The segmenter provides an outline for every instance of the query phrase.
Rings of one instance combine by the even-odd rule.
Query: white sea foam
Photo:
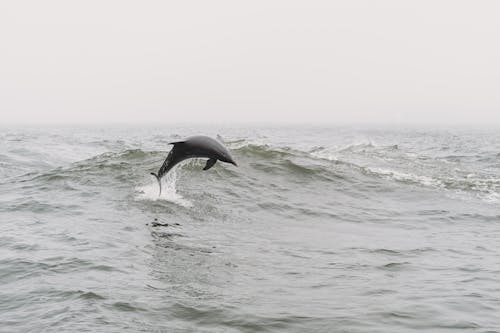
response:
[[[366,170],[371,173],[375,174],[388,179],[392,179],[398,181],[418,184],[426,186],[443,187],[443,183],[441,181],[428,176],[418,175],[381,168],[366,167]]]
[[[328,150],[319,149],[310,152],[310,155],[315,158],[323,159],[334,162],[339,160],[338,154],[330,151]]]
[[[137,187],[136,190],[137,194],[136,199],[139,200],[145,200],[156,201],[161,200],[168,201],[187,208],[192,207],[193,203],[185,198],[177,192],[176,185],[177,179],[177,175],[176,170],[173,170],[166,175],[166,176],[162,178],[162,192],[159,196],[159,187],[157,181],[152,177],[152,182],[146,185]]]
[[[492,191],[491,191],[488,193],[483,195],[482,198],[484,201],[492,204],[496,204],[500,203],[500,193]]]

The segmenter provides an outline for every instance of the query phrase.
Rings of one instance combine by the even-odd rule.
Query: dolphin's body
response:
[[[208,170],[219,160],[223,162],[229,163],[237,165],[229,152],[221,143],[214,139],[206,136],[193,136],[182,141],[172,142],[173,147],[157,174],[155,173],[150,173],[157,178],[160,188],[160,196],[161,194],[161,178],[171,170],[175,165],[184,160],[191,158],[208,158],[207,162],[203,170]]]

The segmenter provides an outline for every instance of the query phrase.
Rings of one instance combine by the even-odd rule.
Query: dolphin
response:
[[[184,160],[191,158],[208,158],[205,166],[202,170],[208,170],[219,160],[222,162],[230,163],[237,166],[237,164],[232,157],[227,148],[223,146],[220,142],[212,138],[205,136],[192,136],[182,141],[172,142],[173,147],[166,158],[158,173],[151,173],[158,181],[160,189],[159,195],[161,195],[162,188],[161,185],[161,178],[171,170],[175,165]]]

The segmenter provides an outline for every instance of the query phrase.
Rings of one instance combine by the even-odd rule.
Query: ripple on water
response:
[[[0,271],[0,281],[3,283],[7,283],[29,278],[35,276],[47,275],[60,273],[65,274],[92,270],[108,272],[117,271],[121,271],[116,267],[104,264],[99,264],[89,260],[72,257],[53,257],[37,261],[35,260],[29,260],[25,258],[13,258],[0,260],[0,267],[3,267]]]
[[[120,301],[122,302],[113,302],[111,306],[115,309],[120,311],[129,312],[142,312],[146,310],[137,305],[131,304],[133,303],[126,302]]]
[[[391,262],[377,267],[380,269],[390,271],[401,271],[406,270],[410,267],[410,263],[408,262]]]
[[[85,292],[80,290],[76,292],[79,294],[79,298],[85,299],[88,300],[104,300],[107,298],[95,292],[89,291]]]
[[[281,331],[285,332],[288,330],[293,331],[297,331],[297,327],[303,326],[305,330],[308,325],[313,324],[312,326],[323,326],[328,327],[331,318],[300,316],[289,314],[284,314],[277,316],[258,315],[239,311],[234,307],[189,306],[181,303],[176,303],[170,307],[170,312],[178,319],[192,323],[196,323],[198,328],[210,327],[218,331],[224,331],[233,329],[239,332],[266,332]]]

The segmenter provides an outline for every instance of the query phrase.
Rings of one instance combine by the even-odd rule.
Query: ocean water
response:
[[[1,128],[0,133],[0,332],[423,332],[500,332],[500,132],[491,130],[343,127],[224,128],[202,127]],[[157,182],[149,173],[158,170],[170,148],[168,142],[194,134],[218,136],[232,152],[240,167],[218,162],[212,169],[203,172],[204,160],[192,160],[176,168],[164,181],[164,193],[159,198]]]

